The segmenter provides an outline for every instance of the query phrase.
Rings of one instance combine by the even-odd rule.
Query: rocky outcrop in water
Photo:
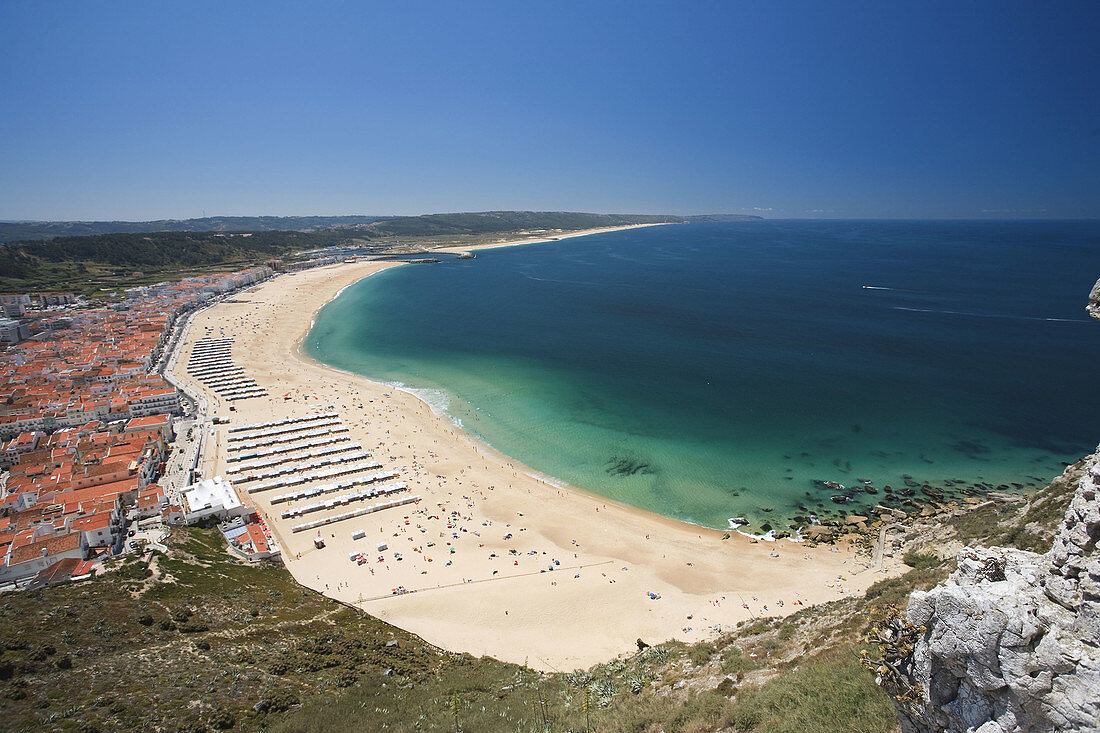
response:
[[[968,731],[1003,733],[1010,731],[1100,731],[1100,551],[1100,451],[1090,458],[1050,551],[1043,555],[1009,548],[965,548],[958,556],[958,568],[944,583],[926,592],[913,592],[908,605],[908,621],[924,629],[913,650],[908,676],[918,692],[916,701],[898,706],[903,732]]]
[[[1089,297],[1089,301],[1086,310],[1093,318],[1100,320],[1100,280],[1098,280],[1091,291]]]

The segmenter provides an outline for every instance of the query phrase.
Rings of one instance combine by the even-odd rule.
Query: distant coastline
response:
[[[683,216],[659,214],[596,214],[580,212],[493,211],[409,216],[374,215],[310,216],[218,216],[184,219],[167,219],[143,221],[0,221],[0,243],[8,242],[123,233],[198,232],[338,232],[371,238],[390,236],[398,237],[499,232],[503,235],[529,229],[562,229],[568,231],[590,230],[647,223],[675,223],[683,221],[712,221],[759,220],[758,215],[718,214]]]

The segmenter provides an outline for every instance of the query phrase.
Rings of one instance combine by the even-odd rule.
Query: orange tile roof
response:
[[[170,415],[152,415],[150,416],[131,418],[127,423],[127,429],[134,427],[159,426],[170,423],[171,419]]]
[[[45,556],[57,555],[80,547],[80,535],[77,531],[60,536],[49,536],[19,547],[13,547],[8,564],[12,565],[43,556],[43,550],[45,550]]]
[[[263,531],[262,527],[256,524],[249,524],[247,527],[249,538],[253,545],[254,551],[258,553],[267,552],[269,548],[267,539]]]
[[[73,520],[70,527],[74,530],[86,531],[90,532],[109,528],[112,517],[112,512],[100,512],[91,515],[78,518]]]

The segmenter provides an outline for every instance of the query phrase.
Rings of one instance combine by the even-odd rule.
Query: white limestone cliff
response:
[[[915,704],[898,706],[904,733],[936,731],[977,731],[981,733],[1006,733],[1010,731],[1100,731],[1100,552],[1100,451],[1090,458],[1050,551],[1042,555],[1010,548],[964,549],[959,555],[957,569],[944,583],[926,592],[913,592],[908,605],[908,620],[926,630],[914,648],[910,681],[920,686],[921,696]]]
[[[1086,311],[1094,318],[1100,320],[1100,281],[1099,279],[1090,292],[1088,304],[1086,307]]]

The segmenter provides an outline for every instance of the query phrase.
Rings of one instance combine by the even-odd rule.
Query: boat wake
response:
[[[574,284],[588,286],[602,287],[606,285],[606,283],[560,279],[538,277],[531,275],[523,275],[528,279],[542,282],[546,282],[568,284]]]
[[[902,306],[893,306],[893,309],[912,312],[953,315],[969,317],[989,318],[1005,320],[1075,323],[1091,323],[1091,321],[1080,319],[1023,316],[955,311],[951,310],[918,308]]]

